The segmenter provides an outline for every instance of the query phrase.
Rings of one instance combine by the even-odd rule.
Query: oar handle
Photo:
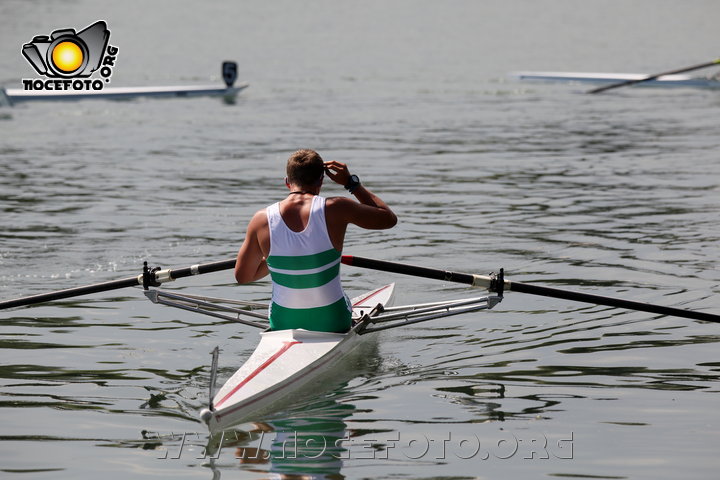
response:
[[[505,280],[502,274],[486,276],[448,271],[398,263],[344,255],[342,259],[342,263],[353,266],[427,278],[465,284],[475,287],[481,287],[500,294],[505,290],[595,304],[641,311],[657,314],[673,316],[720,323],[720,315],[650,304],[603,296],[570,291]]]
[[[219,261],[210,263],[193,265],[193,266],[176,269],[159,270],[156,274],[156,278],[161,284],[165,281],[171,281],[180,278],[226,270],[235,268],[236,259],[231,259],[229,260]]]

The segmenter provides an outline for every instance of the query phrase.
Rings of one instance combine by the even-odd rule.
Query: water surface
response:
[[[211,98],[22,105],[0,111],[0,291],[3,299],[136,275],[145,259],[152,265],[179,267],[233,257],[252,213],[282,196],[285,159],[297,147],[317,148],[325,158],[347,162],[401,217],[396,229],[381,232],[349,231],[346,253],[484,274],[504,266],[509,279],[717,313],[720,226],[717,91],[629,89],[586,97],[579,86],[527,84],[507,79],[511,70],[551,70],[655,72],[716,58],[718,4],[711,1],[535,2],[249,2],[203,6],[182,2],[100,4],[8,1],[0,5],[0,83],[10,88],[32,73],[19,51],[35,35],[105,19],[120,50],[113,86],[220,83],[219,62],[233,58],[250,86],[233,103]],[[379,334],[375,354],[346,367],[358,373],[342,383],[323,386],[316,397],[211,439],[196,414],[206,403],[211,348],[222,348],[220,378],[227,378],[257,344],[255,331],[150,304],[136,288],[1,313],[0,468],[8,478],[218,478],[266,478],[272,474],[302,474],[333,478],[678,478],[708,478],[717,471],[718,330],[711,324],[511,293],[493,310]],[[413,303],[475,294],[460,286],[343,267],[346,289],[352,295],[395,280],[398,303]],[[268,300],[268,282],[236,287],[227,272],[169,284],[179,291],[252,300]],[[327,195],[344,195],[342,187],[327,185]]]

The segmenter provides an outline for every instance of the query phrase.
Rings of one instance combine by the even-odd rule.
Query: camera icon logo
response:
[[[54,78],[80,78],[87,77],[100,68],[109,39],[110,33],[104,21],[99,21],[78,32],[73,29],[59,29],[52,32],[50,36],[43,35],[35,36],[32,41],[23,45],[22,50],[23,55],[34,69],[41,75]]]

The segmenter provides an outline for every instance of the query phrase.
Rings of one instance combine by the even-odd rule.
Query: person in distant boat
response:
[[[235,269],[235,278],[240,285],[258,280],[270,274],[272,282],[272,297],[269,316],[271,330],[299,328],[316,331],[345,332],[351,328],[351,306],[342,288],[339,274],[341,257],[346,230],[350,223],[365,229],[389,229],[396,225],[398,219],[388,205],[364,186],[356,175],[351,175],[347,165],[336,161],[324,162],[315,150],[303,149],[292,154],[287,161],[285,184],[290,191],[285,199],[258,211],[249,222],[244,241],[238,253]],[[344,197],[319,197],[325,175],[347,189],[358,201]]]

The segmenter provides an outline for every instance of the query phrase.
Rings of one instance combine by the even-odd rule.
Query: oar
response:
[[[501,294],[505,290],[520,292],[530,294],[629,309],[652,313],[720,323],[720,315],[663,306],[597,295],[580,293],[576,292],[504,280],[503,276],[486,276],[448,271],[354,256],[344,255],[342,259],[342,263],[353,266],[445,281],[465,284],[475,287],[485,288]]]
[[[651,75],[640,79],[633,80],[629,80],[600,87],[588,91],[585,93],[593,94],[620,87],[632,85],[653,80],[663,76],[684,73],[709,67],[720,64],[720,59],[716,59],[716,60],[709,62],[666,72]]]
[[[141,275],[112,281],[34,295],[0,302],[0,309],[31,305],[78,296],[85,295],[141,285],[145,287],[150,286],[157,286],[162,283],[189,276],[215,272],[235,268],[236,259],[196,265],[177,269],[147,269],[147,262]]]

